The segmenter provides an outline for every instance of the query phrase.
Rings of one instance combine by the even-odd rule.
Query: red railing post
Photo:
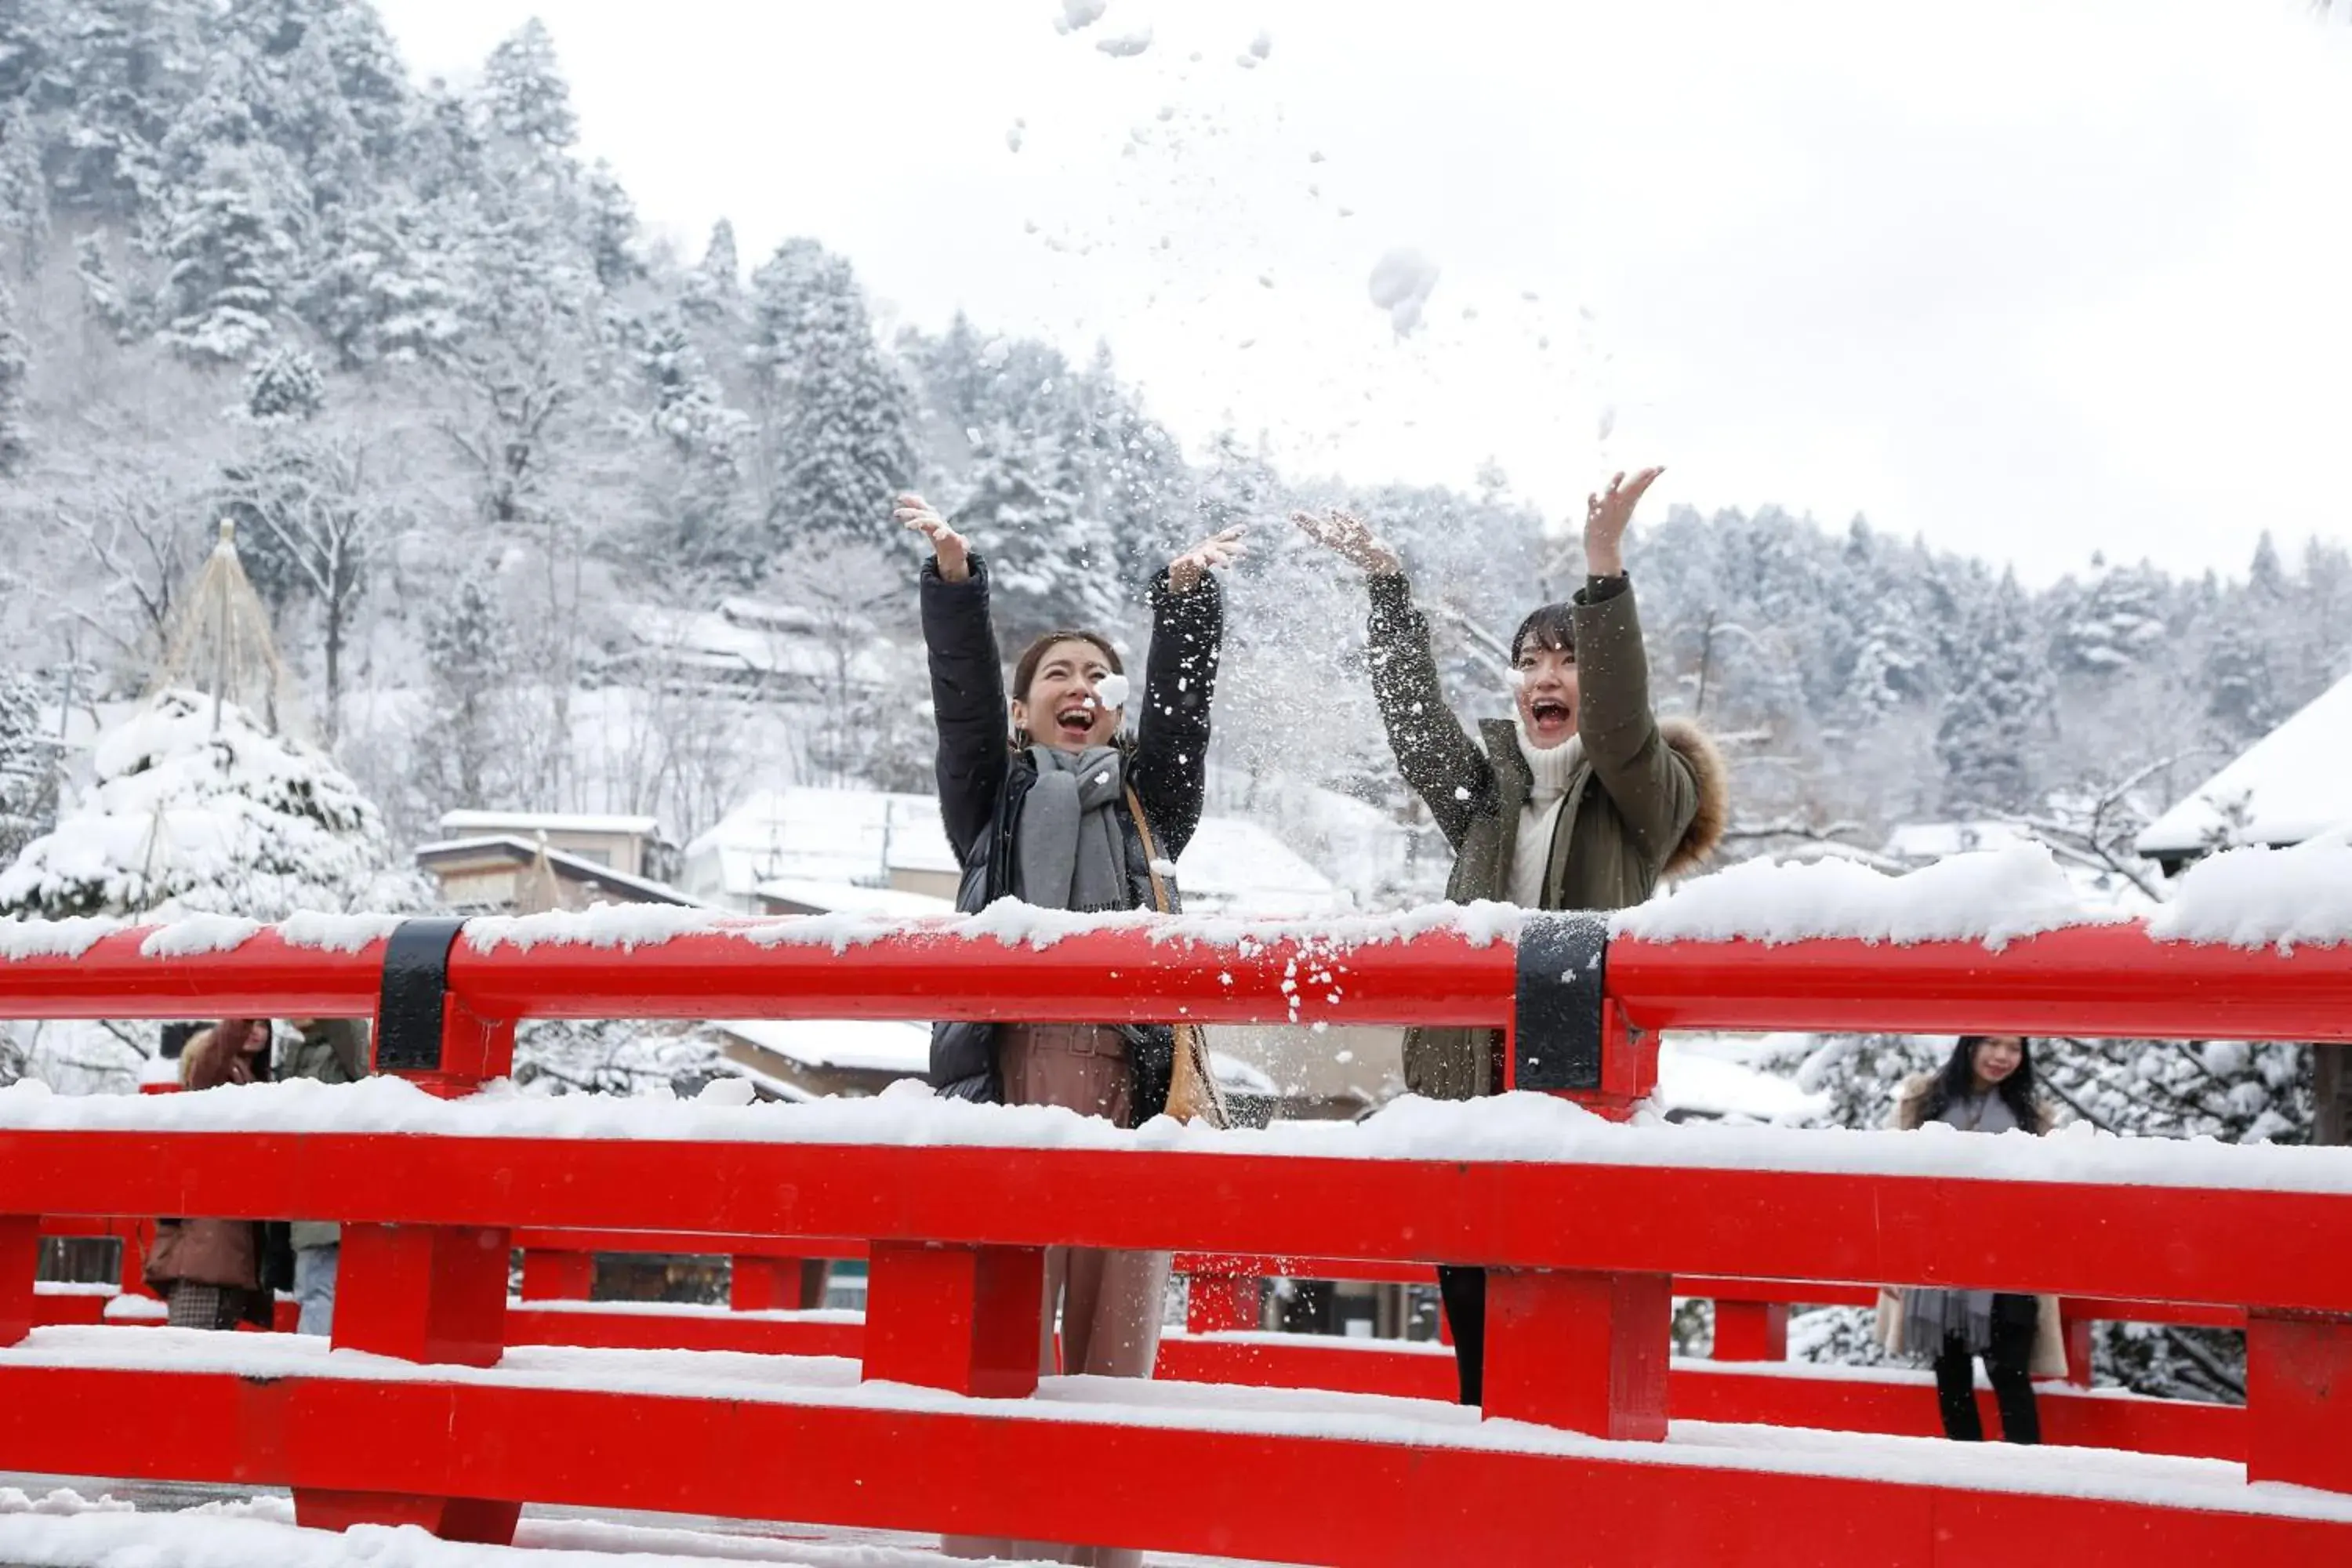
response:
[[[2249,1312],[2246,1341],[2247,1480],[2277,1481],[2352,1494],[2352,1316],[2255,1310]]]
[[[1781,1362],[1787,1359],[1790,1308],[1786,1303],[1733,1300],[1718,1297],[1715,1300],[1713,1359],[1722,1362]]]
[[[509,1247],[507,1229],[348,1223],[343,1226],[331,1344],[415,1362],[494,1366],[503,1354]],[[443,1539],[510,1545],[520,1513],[520,1501],[295,1488],[298,1523],[309,1528],[341,1530],[356,1525],[419,1525]]]
[[[594,1269],[594,1255],[585,1252],[564,1252],[527,1248],[523,1253],[520,1298],[525,1300],[563,1300],[584,1301],[591,1299]]]
[[[453,1226],[346,1224],[343,1227],[332,1344],[415,1362],[494,1366],[503,1351],[509,1253],[507,1230]]]
[[[1044,1261],[1042,1248],[877,1242],[870,1252],[863,1375],[866,1380],[905,1383],[982,1397],[1024,1397],[1034,1392],[1042,1357]]]
[[[1672,1280],[1667,1275],[1499,1269],[1488,1271],[1483,1408],[1487,1416],[1529,1421],[1612,1439],[1658,1441],[1665,1437]]]
[[[2068,1385],[2085,1388],[2092,1386],[2094,1379],[2094,1320],[2076,1314],[2071,1302],[2061,1301],[2061,1327],[2066,1362],[2064,1381]]]
[[[735,1311],[803,1310],[823,1307],[829,1266],[828,1260],[738,1255],[730,1259],[730,1306]]]
[[[1204,1259],[1203,1269],[1187,1276],[1186,1328],[1191,1334],[1259,1330],[1263,1321],[1263,1280],[1255,1272],[1244,1273]]]
[[[35,1322],[35,1300],[40,1242],[40,1216],[0,1215],[0,1347],[16,1343],[26,1337]]]

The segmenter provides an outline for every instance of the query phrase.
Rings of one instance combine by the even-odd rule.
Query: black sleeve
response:
[[[926,645],[937,732],[936,774],[943,826],[959,860],[967,862],[973,845],[994,815],[1009,762],[1008,713],[1003,676],[992,627],[985,563],[977,555],[971,557],[971,576],[962,583],[950,583],[940,576],[935,560],[925,561],[919,577],[920,617]]]
[[[1205,572],[1194,588],[1181,594],[1172,591],[1164,569],[1152,583],[1153,632],[1148,657],[1142,711],[1138,721],[1138,744],[1130,780],[1152,826],[1162,856],[1171,861],[1180,857],[1200,822],[1205,795],[1207,751],[1211,738],[1211,707],[1221,652],[1223,625],[1222,591],[1214,576]]]

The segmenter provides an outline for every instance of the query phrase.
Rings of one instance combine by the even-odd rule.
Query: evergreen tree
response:
[[[17,98],[0,115],[0,242],[12,247],[16,266],[22,275],[29,279],[37,273],[46,256],[52,234],[51,207],[38,133],[25,99]]]
[[[753,364],[761,376],[772,468],[768,525],[776,544],[825,539],[894,542],[888,498],[911,480],[916,468],[907,393],[876,342],[864,300],[847,262],[807,239],[787,240],[753,277]]]
[[[617,289],[645,276],[645,268],[635,253],[639,223],[627,194],[605,163],[599,161],[586,176],[583,194],[586,208],[586,242],[597,279],[608,290]]]
[[[110,0],[110,4],[68,5],[59,10],[51,67],[44,73],[42,88],[58,104],[61,120],[55,190],[63,200],[81,209],[123,219],[136,215],[153,191],[157,150],[209,64],[199,30],[209,8],[199,0]]]
[[[429,605],[425,617],[424,649],[435,699],[438,742],[433,755],[444,772],[443,785],[459,804],[490,804],[503,741],[500,693],[512,675],[519,656],[513,629],[494,581],[475,571],[459,576],[446,597]]]
[[[2035,773],[2032,737],[2035,721],[2047,712],[2050,692],[2045,666],[2032,641],[2022,595],[2013,577],[2005,577],[1976,627],[1969,654],[1958,666],[1939,719],[1935,746],[1946,770],[1946,808],[1958,815],[2024,808],[2033,803]]]
[[[485,64],[481,91],[494,132],[551,157],[567,151],[577,140],[577,121],[571,104],[569,89],[559,67],[551,37],[542,22],[534,17],[495,47]]]
[[[278,313],[300,275],[307,197],[285,154],[260,136],[246,102],[229,80],[217,80],[176,120],[162,148],[161,186],[146,245],[164,268],[155,300],[164,343],[198,363],[242,363],[271,338]]]
[[[15,668],[0,668],[0,865],[13,862],[27,844],[49,828],[55,806],[56,778],[53,741],[43,731],[41,701],[34,681]]]
[[[2145,565],[2105,571],[2063,621],[2055,642],[2062,669],[2111,679],[2134,669],[2163,645],[2167,636],[2165,583],[2151,568]]]
[[[2202,662],[2201,681],[2211,737],[2219,749],[2234,755],[2274,728],[2285,717],[2276,700],[2276,685],[2264,639],[2241,615],[2226,615],[2214,629]]]
[[[101,736],[93,754],[95,784],[52,830],[31,842],[0,877],[0,911],[37,918],[78,916],[164,917],[203,912],[274,921],[304,910],[337,911],[415,907],[415,876],[400,865],[376,808],[323,751],[263,729],[239,707],[191,690],[166,689],[142,710]]]
[[[0,278],[0,478],[15,474],[24,466],[29,452],[30,436],[26,412],[26,397],[30,349],[16,324],[17,302],[5,278]]]
[[[1055,430],[1027,437],[1001,422],[983,432],[973,451],[970,497],[954,516],[957,528],[971,533],[988,553],[1003,622],[1016,637],[1060,626],[1098,626],[1116,624],[1136,596],[1120,583],[1117,552],[1100,515],[1089,511],[1071,447]]]
[[[690,318],[708,324],[730,325],[740,321],[742,293],[740,267],[733,226],[722,218],[714,225],[701,261],[686,275],[681,290],[681,305]]]

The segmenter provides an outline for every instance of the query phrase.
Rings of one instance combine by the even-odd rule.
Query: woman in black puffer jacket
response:
[[[1154,626],[1139,721],[1131,736],[1123,731],[1129,691],[1119,655],[1105,635],[1088,630],[1053,631],[1034,640],[1017,662],[1009,702],[991,615],[988,568],[956,531],[917,496],[899,497],[898,521],[929,539],[935,554],[920,572],[920,604],[938,731],[937,774],[943,825],[963,871],[957,907],[971,914],[1007,896],[1039,907],[1085,912],[1153,908],[1152,853],[1173,900],[1172,868],[1202,814],[1212,700],[1223,634],[1221,593],[1210,569],[1239,557],[1240,530],[1228,530],[1174,559],[1151,584]],[[934,1025],[929,1079],[940,1093],[990,1102],[1060,1105],[1130,1127],[1162,1110],[1173,1065],[1169,1028],[958,1021]],[[1059,1305],[1066,1373],[1148,1378],[1155,1360],[1169,1255],[1053,1247],[1048,1252],[1040,1371],[1055,1371],[1053,1328]],[[1024,1543],[954,1539],[947,1546],[956,1555],[1024,1555]],[[1139,1561],[1134,1554],[1087,1548],[1078,1558],[1055,1560],[1109,1563]]]

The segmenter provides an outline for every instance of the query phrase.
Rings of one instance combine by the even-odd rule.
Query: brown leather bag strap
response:
[[[1162,913],[1172,913],[1172,901],[1160,869],[1160,858],[1155,840],[1141,805],[1133,786],[1129,784],[1125,789],[1126,803],[1136,824],[1147,860],[1147,869],[1156,910]]]

